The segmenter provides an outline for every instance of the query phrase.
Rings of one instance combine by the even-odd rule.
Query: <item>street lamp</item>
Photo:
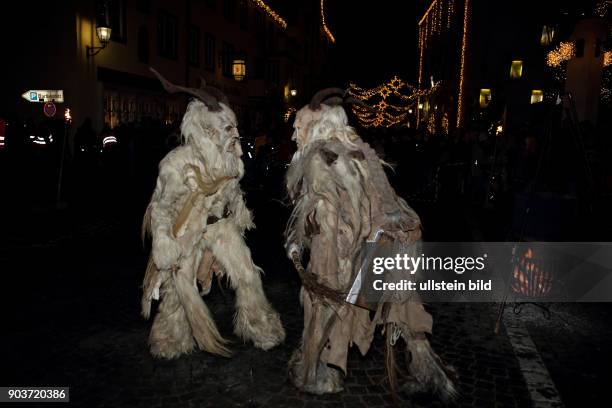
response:
[[[246,74],[246,64],[244,59],[234,59],[232,65],[232,72],[233,76],[236,81],[241,81],[245,78]]]
[[[293,97],[297,96],[297,90],[295,89],[291,89],[290,91],[290,95]]]
[[[106,48],[110,40],[111,36],[112,29],[108,26],[104,24],[96,26],[96,33],[99,40],[102,45],[97,47],[91,46],[87,46],[87,56],[94,56],[98,54],[102,49]]]

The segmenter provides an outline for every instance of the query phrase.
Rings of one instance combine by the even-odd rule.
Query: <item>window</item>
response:
[[[257,9],[255,12],[255,30],[256,36],[258,40],[262,40],[265,36],[265,22],[264,17],[261,12],[260,13]]]
[[[222,44],[222,58],[221,63],[222,67],[222,74],[227,77],[232,77],[232,65],[234,53],[234,46],[224,41]]]
[[[137,47],[138,57],[138,61],[144,63],[149,63],[149,37],[147,28],[145,26],[141,26],[138,30],[138,40]]]
[[[251,74],[250,75],[251,78],[256,79],[264,79],[265,75],[265,67],[266,69],[264,58],[260,57],[255,57],[254,62],[253,60],[254,65],[254,69],[253,69]]]
[[[555,34],[555,27],[553,26],[544,25],[542,31],[540,42],[541,46],[547,46],[551,44],[554,38]]]
[[[266,71],[266,79],[273,84],[278,85],[279,83],[280,76],[279,75],[279,62],[275,60],[269,60],[267,64]]]
[[[522,76],[523,62],[520,60],[513,60],[511,64],[510,73],[510,78],[514,79],[521,78]]]
[[[544,99],[544,95],[542,90],[532,90],[531,97],[531,104],[539,103],[543,101]]]
[[[200,63],[200,31],[199,27],[192,25],[189,30],[188,45],[188,62],[191,66],[195,67],[199,67]]]
[[[245,31],[248,31],[249,9],[247,2],[249,0],[240,0],[239,7],[239,20],[240,28]]]
[[[230,22],[234,22],[235,20],[235,13],[236,5],[235,0],[223,0],[223,12],[225,19],[229,21]]]
[[[161,11],[159,15],[158,26],[158,52],[160,56],[172,59],[178,59],[178,23],[176,17],[166,12]]]
[[[585,40],[582,38],[581,38],[576,41],[576,55],[575,53],[576,58],[580,58],[584,56]]]
[[[127,43],[127,17],[126,0],[108,0],[99,2],[98,16],[98,24],[107,24],[112,29],[111,34],[111,40],[118,42]],[[104,21],[104,16],[106,17],[106,21]]]
[[[267,37],[267,41],[270,52],[274,52],[276,48],[275,25],[271,22],[269,22],[267,32],[266,31]]]
[[[595,58],[599,58],[601,56],[602,44],[602,40],[599,38],[596,39],[595,50]]]
[[[204,64],[206,69],[210,71],[215,71],[216,51],[216,41],[214,36],[206,32],[204,39],[205,43],[205,51]]]
[[[487,107],[491,101],[492,98],[491,93],[491,89],[482,89],[480,90],[479,103],[480,107],[483,108]]]

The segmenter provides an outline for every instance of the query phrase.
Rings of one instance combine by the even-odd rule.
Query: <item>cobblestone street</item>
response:
[[[382,336],[378,335],[369,354],[363,358],[354,347],[349,356],[349,371],[343,392],[335,395],[313,396],[299,392],[287,381],[287,362],[301,335],[302,314],[298,300],[299,282],[284,257],[278,240],[269,242],[279,230],[264,227],[250,237],[255,259],[266,271],[264,286],[269,298],[280,313],[287,332],[287,340],[279,347],[267,352],[242,343],[232,335],[233,293],[227,286],[220,290],[218,285],[205,299],[225,337],[232,339],[233,358],[225,359],[198,352],[173,361],[155,361],[148,352],[147,339],[150,323],[139,316],[140,288],[146,256],[131,225],[104,219],[96,224],[34,248],[17,247],[2,252],[2,270],[21,258],[21,270],[8,274],[7,291],[22,293],[17,302],[5,303],[2,309],[8,312],[8,330],[3,336],[2,385],[27,385],[70,386],[70,406],[89,407],[273,407],[328,407],[392,406],[392,400],[385,374]],[[562,406],[554,402],[560,393],[567,406],[580,406],[580,393],[574,388],[568,374],[582,370],[582,376],[575,379],[595,407],[607,377],[604,371],[580,363],[581,359],[610,361],[610,352],[602,346],[604,335],[609,335],[610,328],[601,325],[586,349],[578,335],[567,336],[579,322],[581,330],[588,332],[593,316],[610,319],[605,307],[582,311],[582,316],[561,325],[553,318],[543,321],[538,311],[528,310],[518,320],[508,308],[505,324],[498,336],[494,332],[497,309],[496,304],[430,304],[428,308],[434,317],[433,347],[443,359],[455,368],[459,377],[457,407],[493,407]],[[544,359],[560,392],[531,387],[520,362]],[[533,342],[543,353],[518,355],[507,328],[518,326],[535,333]],[[430,395],[408,396],[400,393],[400,406],[429,407],[443,405]],[[572,307],[562,309],[566,320],[573,315]],[[563,362],[569,355],[571,367]],[[551,339],[551,327],[557,330]]]

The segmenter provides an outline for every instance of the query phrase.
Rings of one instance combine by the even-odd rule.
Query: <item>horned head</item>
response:
[[[178,85],[172,83],[165,78],[153,68],[149,68],[162,84],[165,90],[170,93],[176,93],[183,92],[194,96],[203,102],[210,111],[217,112],[223,110],[219,104],[222,103],[229,107],[229,101],[226,95],[218,89],[207,85],[204,79],[201,77],[201,84],[200,88],[191,88]]]

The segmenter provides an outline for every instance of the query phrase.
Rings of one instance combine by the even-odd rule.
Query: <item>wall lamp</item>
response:
[[[98,38],[101,45],[97,47],[93,46],[87,46],[87,55],[88,57],[96,55],[107,46],[110,40],[111,36],[112,29],[108,26],[104,25],[100,25],[96,27],[96,33]]]

